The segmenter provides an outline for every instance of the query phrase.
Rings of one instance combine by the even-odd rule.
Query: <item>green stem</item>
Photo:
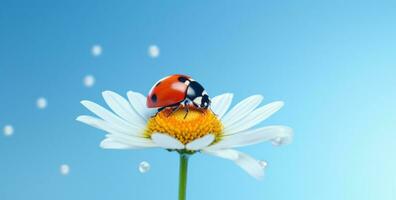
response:
[[[187,180],[188,162],[189,155],[188,154],[180,153],[180,159],[179,176],[179,200],[186,200],[186,196]]]

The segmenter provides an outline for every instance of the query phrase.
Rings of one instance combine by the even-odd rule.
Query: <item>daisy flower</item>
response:
[[[94,113],[97,117],[83,115],[78,117],[77,120],[84,123],[107,132],[106,138],[101,142],[100,147],[107,149],[127,149],[162,148],[180,153],[180,180],[179,197],[185,193],[187,166],[189,155],[199,152],[233,161],[237,165],[253,177],[260,179],[263,175],[263,168],[260,161],[246,154],[236,150],[234,148],[270,141],[278,145],[289,143],[292,138],[292,129],[285,126],[276,125],[257,128],[256,126],[276,112],[285,104],[281,101],[277,101],[261,106],[260,105],[263,99],[262,95],[254,95],[247,98],[238,103],[230,109],[233,94],[227,93],[214,97],[211,104],[210,109],[200,110],[190,106],[188,116],[185,109],[180,109],[174,112],[170,109],[165,109],[157,113],[157,109],[151,109],[146,107],[146,97],[140,93],[129,91],[127,95],[127,99],[112,91],[104,91],[103,97],[111,111],[93,102],[85,100],[81,102],[87,109]]]

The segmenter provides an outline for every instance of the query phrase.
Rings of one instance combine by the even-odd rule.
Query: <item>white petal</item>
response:
[[[99,119],[89,116],[79,116],[76,120],[85,123],[96,128],[101,129],[109,133],[111,133],[106,136],[108,137],[118,141],[119,142],[132,146],[140,147],[142,148],[149,147],[153,147],[157,146],[149,139],[145,138],[143,138],[141,134],[137,135],[131,135],[134,134],[138,134],[136,133],[131,133],[121,132],[117,130],[117,129],[113,127],[107,122],[103,120]]]
[[[168,149],[184,149],[185,146],[178,140],[171,136],[165,134],[159,133],[153,133],[151,136],[152,139],[154,143],[158,145],[160,147]]]
[[[136,129],[125,129],[115,126],[114,127],[111,123],[104,121],[104,120],[89,116],[81,115],[83,116],[79,116],[76,120],[89,125],[96,128],[103,130],[109,133],[118,133],[135,136],[140,137],[144,136],[142,134],[144,130],[135,128]]]
[[[186,149],[191,150],[199,150],[204,148],[208,146],[215,140],[215,136],[212,134],[208,134],[203,137],[196,139],[195,140],[191,142],[186,145]]]
[[[114,92],[110,91],[103,91],[102,95],[106,102],[113,111],[121,117],[123,118],[130,123],[136,126],[140,127],[144,127],[143,124],[145,124],[145,120],[143,120],[137,112],[135,112],[127,100],[121,96]]]
[[[205,153],[219,157],[226,159],[231,160],[245,171],[250,175],[257,179],[261,179],[262,178],[264,174],[263,169],[257,160],[253,158],[248,155],[238,151],[230,149],[226,149],[228,150],[210,151],[202,151]]]
[[[283,102],[279,101],[275,102],[273,102],[264,106],[261,107],[253,111],[245,117],[240,120],[229,126],[225,126],[225,128],[224,132],[228,135],[236,133],[240,131],[246,130],[256,125],[269,117],[281,108],[284,104]]]
[[[239,156],[237,152],[233,150],[229,149],[227,149],[213,150],[205,149],[201,152],[208,154],[219,157],[230,160],[234,160],[238,159],[238,155]]]
[[[221,95],[220,95],[213,98],[212,101],[211,106],[211,110],[221,119],[228,109],[232,101],[233,95],[232,93],[226,93]]]
[[[255,129],[242,132],[232,135],[223,137],[221,141],[207,148],[211,150],[218,149],[225,149],[250,145],[263,142],[277,139],[281,139],[285,143],[289,143],[292,138],[292,129],[288,127],[284,126],[269,126]]]
[[[114,141],[114,140],[110,138],[107,138],[105,139],[101,142],[100,147],[106,149],[135,149],[136,147],[124,144],[120,142]]]
[[[248,155],[243,153],[239,153],[239,156],[235,163],[250,175],[255,178],[260,180],[264,176],[264,172],[263,169],[260,164],[259,161]]]
[[[89,101],[81,101],[81,102],[85,107],[98,116],[104,120],[112,124],[112,126],[115,126],[121,128],[125,130],[132,129],[132,130],[139,129],[140,127],[133,125],[125,121],[113,113],[109,111],[101,106],[93,102]]]
[[[114,133],[110,133],[112,134],[107,134],[106,137],[125,144],[132,146],[143,148],[157,147],[157,146],[152,140],[145,138],[141,138],[130,136]]]
[[[140,93],[131,91],[130,90],[127,94],[130,103],[138,114],[145,120],[154,115],[157,110],[157,109],[148,108],[146,104],[146,97]]]
[[[263,98],[261,95],[254,95],[245,99],[240,102],[235,106],[226,114],[222,120],[225,127],[227,127],[231,125],[246,116],[250,113],[262,102]]]

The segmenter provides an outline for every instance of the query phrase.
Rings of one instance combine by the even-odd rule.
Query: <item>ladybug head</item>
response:
[[[197,107],[205,109],[209,107],[210,105],[210,100],[208,95],[207,94],[203,94],[203,95],[194,99],[194,103]]]
[[[201,95],[203,96],[198,96],[193,99],[192,102],[195,106],[199,108],[206,109],[209,107],[211,102],[208,95],[206,94]]]
[[[204,108],[207,109],[210,105],[211,102],[208,95],[206,94],[205,94],[202,96],[201,103],[199,106],[200,108]]]

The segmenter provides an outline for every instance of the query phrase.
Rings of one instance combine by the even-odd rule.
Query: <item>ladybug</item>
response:
[[[171,113],[175,112],[177,110],[182,106],[184,106],[186,110],[186,117],[188,112],[188,106],[192,105],[199,109],[207,109],[210,105],[211,102],[209,97],[203,86],[189,76],[179,74],[175,74],[166,77],[158,81],[152,88],[149,93],[147,97],[147,107],[152,108],[158,108],[158,112],[168,107],[172,107],[173,109]]]

